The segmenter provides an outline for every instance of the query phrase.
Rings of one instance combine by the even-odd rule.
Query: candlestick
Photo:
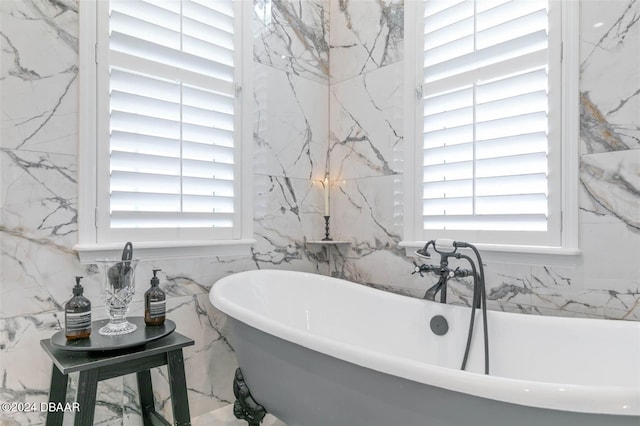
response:
[[[324,182],[324,208],[325,206],[324,214],[327,218],[330,214],[329,195],[329,181],[328,177],[325,177]]]
[[[330,237],[329,228],[329,223],[330,217],[329,215],[325,215],[324,217],[325,221],[325,238],[322,239],[322,241],[332,241],[332,238]]]

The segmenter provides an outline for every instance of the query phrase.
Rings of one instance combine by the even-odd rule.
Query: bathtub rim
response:
[[[307,348],[366,368],[421,383],[476,396],[520,405],[574,412],[632,416],[640,416],[640,389],[629,386],[607,386],[564,384],[530,381],[463,371],[420,362],[398,356],[364,350],[355,345],[326,337],[312,334],[256,313],[225,297],[225,287],[237,284],[235,280],[248,278],[254,275],[272,275],[271,279],[288,277],[305,278],[321,281],[333,281],[339,285],[351,286],[364,294],[376,293],[380,296],[405,303],[435,303],[388,292],[336,278],[305,272],[274,270],[254,270],[231,274],[218,280],[210,289],[210,301],[217,309],[239,321],[264,332]],[[583,318],[547,317],[540,316],[540,320],[566,321],[587,320]],[[523,314],[489,311],[490,316],[519,315]],[[632,322],[622,322],[618,325],[639,328]],[[462,307],[448,305],[453,309],[469,309]],[[591,321],[612,321],[601,319],[587,319]]]

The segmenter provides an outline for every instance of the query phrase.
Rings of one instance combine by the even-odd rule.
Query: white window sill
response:
[[[578,257],[582,254],[580,249],[575,248],[536,246],[501,245],[491,244],[474,244],[480,252],[484,262],[517,263],[521,263],[543,265],[566,266],[575,265]],[[427,241],[400,241],[399,246],[405,248],[406,256],[417,258],[415,250],[423,248]],[[437,253],[435,259],[438,260]]]
[[[146,260],[153,259],[169,259],[195,257],[220,256],[238,256],[249,255],[251,246],[256,243],[254,239],[243,239],[239,240],[188,241],[133,242],[134,259]],[[78,252],[80,263],[90,263],[100,260],[116,260],[120,259],[125,242],[120,243],[88,244],[77,244],[72,248]]]

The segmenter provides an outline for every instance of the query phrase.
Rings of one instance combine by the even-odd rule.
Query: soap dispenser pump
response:
[[[147,326],[158,326],[163,325],[166,317],[166,295],[159,286],[159,280],[156,275],[161,269],[153,269],[153,277],[150,282],[151,286],[145,293],[145,306],[144,321]]]
[[[73,296],[65,305],[65,335],[67,340],[73,340],[89,338],[91,333],[91,303],[87,298],[83,296],[83,288],[79,281],[84,277],[76,276],[76,284],[73,288]]]

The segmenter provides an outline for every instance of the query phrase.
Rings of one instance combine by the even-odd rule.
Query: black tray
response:
[[[51,337],[51,343],[53,347],[64,350],[71,351],[104,351],[115,350],[142,345],[168,335],[174,331],[176,327],[173,321],[166,319],[163,325],[159,326],[146,326],[143,317],[128,317],[127,320],[137,326],[136,330],[128,334],[112,336],[104,336],[99,334],[98,330],[103,326],[107,324],[108,319],[93,321],[91,334],[89,338],[67,341],[64,330],[59,331]]]

